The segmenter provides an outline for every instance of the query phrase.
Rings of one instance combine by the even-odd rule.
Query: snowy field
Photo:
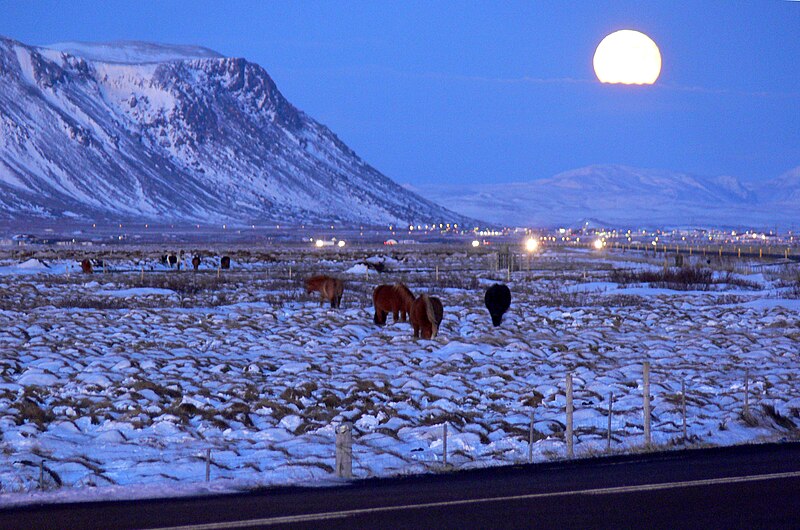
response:
[[[168,271],[151,256],[117,253],[105,271],[83,276],[65,259],[0,261],[0,506],[30,502],[188,494],[280,484],[325,484],[333,480],[335,427],[345,420],[354,424],[354,475],[362,477],[441,471],[443,424],[448,423],[448,464],[457,469],[518,463],[528,459],[530,416],[534,412],[533,461],[565,458],[565,376],[574,374],[576,458],[605,453],[609,396],[613,392],[612,452],[643,451],[642,362],[651,362],[653,444],[658,448],[741,443],[795,438],[800,420],[800,274],[795,264],[743,275],[743,263],[712,263],[714,284],[691,290],[613,281],[613,270],[663,271],[664,257],[549,249],[510,274],[512,305],[500,328],[493,328],[482,300],[486,287],[510,275],[495,268],[496,254],[420,248],[411,250],[285,251],[266,254],[232,252],[233,270],[217,272],[214,258],[205,258],[201,273]],[[409,323],[391,323],[382,329],[372,324],[371,291],[375,285],[403,280],[415,292],[441,296],[446,309],[440,336],[430,341],[413,339]],[[302,278],[326,270],[347,280],[342,310],[330,310],[302,290]],[[682,441],[681,382],[686,384],[687,442]],[[362,264],[366,258],[385,262],[389,270],[379,275]],[[749,414],[743,414],[745,372],[749,373]],[[209,449],[211,482],[204,482]]]

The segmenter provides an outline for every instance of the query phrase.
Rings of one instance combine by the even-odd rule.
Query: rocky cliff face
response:
[[[363,161],[330,130],[287,102],[263,67],[243,59],[222,57],[208,49],[132,43],[97,45],[66,44],[45,48],[31,47],[9,39],[0,39],[0,216],[74,216],[88,218],[132,218],[242,222],[262,221],[319,223],[338,222],[362,224],[464,222],[464,218],[406,190]]]

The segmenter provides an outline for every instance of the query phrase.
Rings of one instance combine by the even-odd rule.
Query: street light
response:
[[[479,247],[480,245],[480,241],[478,240],[473,240],[471,244],[472,247],[475,248]]]
[[[600,250],[605,246],[604,242],[600,239],[596,239],[593,244],[593,245],[596,250]]]
[[[525,247],[528,253],[532,253],[536,251],[539,247],[539,242],[537,239],[533,238],[529,238],[525,243]]]

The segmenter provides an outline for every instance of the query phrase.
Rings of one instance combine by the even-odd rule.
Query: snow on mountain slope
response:
[[[243,59],[227,58],[201,48],[125,43],[109,45],[56,45],[84,56],[28,46],[4,37],[0,41],[0,217],[81,215],[85,218],[141,218],[241,222],[265,221],[318,223],[340,222],[370,224],[398,223],[465,222],[464,218],[409,192],[368,165],[328,129],[288,103],[264,69]]]
[[[36,50],[54,60],[57,58],[48,51],[61,52],[91,61],[101,62],[135,64],[154,63],[183,60],[210,58],[223,58],[224,56],[215,51],[199,46],[173,45],[135,41],[117,41],[105,43],[73,42],[56,43],[40,47]]]
[[[708,178],[661,170],[644,169],[613,165],[596,165],[565,172],[552,177],[524,183],[472,186],[430,186],[423,189],[428,197],[462,214],[502,224],[524,226],[564,226],[589,216],[611,225],[628,226],[676,226],[695,225],[718,226],[768,226],[796,224],[798,220],[794,212],[785,208],[777,211],[772,202],[760,200],[764,192],[752,189],[732,176]],[[788,174],[784,178],[784,196],[792,197],[791,190],[800,190],[800,178],[794,179]],[[793,200],[795,205],[800,206],[799,194]]]

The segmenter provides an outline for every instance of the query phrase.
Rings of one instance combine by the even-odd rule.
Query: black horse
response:
[[[509,288],[503,284],[495,284],[488,288],[485,294],[485,304],[491,316],[493,325],[500,326],[504,313],[509,309],[511,302],[511,294]]]

